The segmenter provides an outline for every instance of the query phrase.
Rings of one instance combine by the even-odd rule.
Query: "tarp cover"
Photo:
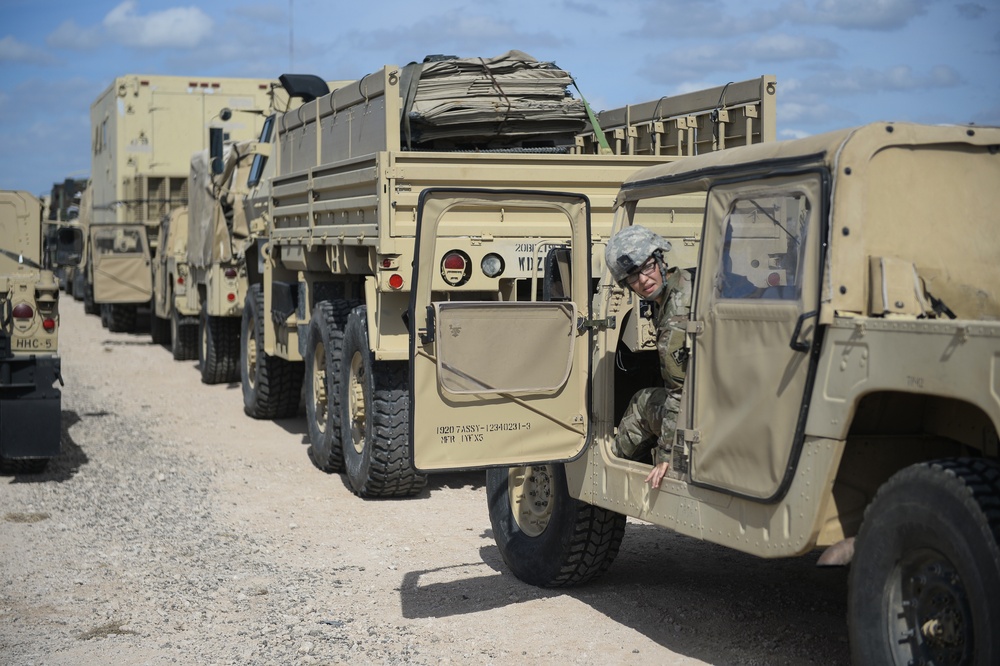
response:
[[[189,191],[189,207],[187,261],[195,267],[206,267],[214,263],[231,261],[233,257],[233,248],[225,216],[215,197],[212,180],[210,157],[207,149],[193,154],[191,160]],[[237,177],[237,161],[248,154],[248,147],[253,141],[231,142],[224,146],[223,161],[225,168],[223,178],[227,176],[229,181]],[[237,236],[249,235],[245,229],[237,228],[232,231]],[[237,226],[244,227],[246,222],[241,219],[242,224]]]
[[[419,143],[445,138],[472,140],[476,137],[491,139],[498,137],[527,137],[568,138],[584,129],[587,117],[583,102],[572,97],[568,89],[572,82],[572,76],[552,63],[539,61],[524,52],[513,50],[493,58],[428,57],[424,62],[408,65],[404,74],[404,96],[404,124],[408,121],[412,142]]]

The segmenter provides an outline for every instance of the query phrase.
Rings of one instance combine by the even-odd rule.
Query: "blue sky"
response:
[[[177,0],[0,0],[0,188],[47,193],[54,182],[89,175],[89,106],[114,77],[125,74],[161,74],[276,78],[284,72],[313,73],[327,79],[356,79],[387,64],[404,65],[433,53],[490,57],[515,48],[569,70],[594,108],[604,109],[770,74],[778,76],[778,136],[792,138],[879,120],[1000,125],[1000,0],[614,0],[462,0],[341,2],[337,0],[214,1],[198,4]]]

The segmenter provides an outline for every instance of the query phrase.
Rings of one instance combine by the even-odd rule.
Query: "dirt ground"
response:
[[[146,334],[110,334],[74,300],[63,295],[61,331],[63,366],[63,452],[42,475],[0,476],[0,664],[502,664],[527,661],[545,664],[847,664],[846,570],[815,568],[816,556],[767,562],[630,520],[619,556],[605,577],[581,588],[555,591],[529,587],[506,571],[491,534],[482,472],[431,476],[427,489],[411,500],[371,501],[354,497],[341,477],[320,472],[308,461],[305,417],[266,423],[244,416],[240,385],[201,385],[196,362],[176,362]]]

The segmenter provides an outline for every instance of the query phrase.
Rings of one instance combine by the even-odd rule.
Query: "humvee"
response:
[[[411,305],[411,456],[421,472],[487,467],[487,495],[495,540],[509,569],[527,583],[554,588],[586,582],[606,571],[620,549],[626,515],[767,559],[823,552],[817,563],[849,564],[848,623],[853,656],[857,664],[1000,664],[1000,241],[1000,128],[879,123],[797,140],[741,147],[640,170],[625,181],[617,198],[616,229],[640,223],[669,238],[678,200],[700,196],[704,224],[685,242],[674,242],[666,261],[696,271],[693,311],[686,329],[688,365],[670,471],[658,490],[644,483],[650,465],[616,458],[611,448],[618,420],[633,392],[658,380],[659,371],[648,307],[618,286],[600,264],[605,246],[591,239],[586,196],[494,192],[487,196],[515,204],[530,199],[561,211],[573,231],[568,247],[553,250],[550,298],[530,303],[495,301],[433,302],[442,280],[433,258],[448,250],[448,212],[474,207],[486,194],[452,189],[426,193],[420,201]]]

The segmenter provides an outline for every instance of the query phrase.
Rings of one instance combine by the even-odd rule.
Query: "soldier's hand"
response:
[[[644,481],[651,484],[651,488],[659,488],[662,480],[666,473],[669,467],[669,462],[661,462],[653,467],[653,468]]]

